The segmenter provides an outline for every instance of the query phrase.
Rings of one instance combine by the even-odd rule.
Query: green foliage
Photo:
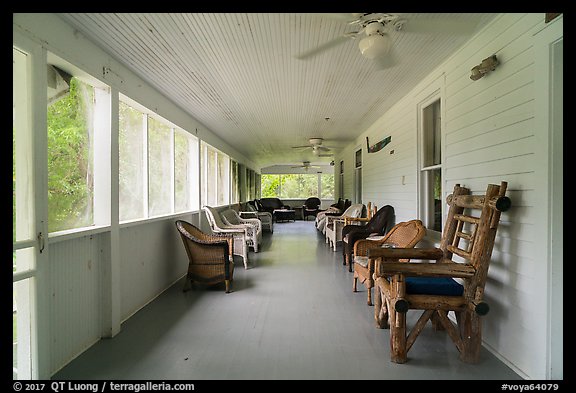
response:
[[[261,183],[261,198],[272,197],[278,197],[279,195],[280,176],[276,175],[262,174]]]
[[[321,177],[321,194],[320,198],[325,199],[333,199],[334,197],[334,186],[335,188],[334,175],[332,174],[322,174]]]
[[[277,175],[263,174],[261,182],[261,197],[268,197],[291,198],[306,198],[314,196],[318,196],[318,178],[317,174],[287,174]],[[321,175],[322,198],[333,198],[334,190],[334,179],[333,175]]]
[[[71,82],[69,94],[50,106],[47,112],[48,134],[48,227],[50,232],[90,225],[93,221],[93,177],[89,125],[87,120],[89,113],[88,105],[92,102],[93,88],[81,83],[74,77]]]

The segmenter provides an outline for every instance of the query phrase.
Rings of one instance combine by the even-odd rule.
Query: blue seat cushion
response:
[[[420,294],[454,296],[461,296],[463,293],[463,286],[452,278],[446,277],[406,277],[406,293],[411,294]]]

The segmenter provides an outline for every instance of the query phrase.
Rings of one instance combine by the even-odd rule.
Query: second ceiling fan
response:
[[[313,154],[319,157],[331,157],[334,155],[330,153],[332,148],[322,145],[323,141],[323,138],[309,138],[309,145],[296,146],[292,146],[292,148],[299,149],[312,149]]]

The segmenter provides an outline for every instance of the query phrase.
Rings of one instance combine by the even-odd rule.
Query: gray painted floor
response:
[[[342,264],[341,246],[333,253],[310,220],[275,224],[274,234],[264,233],[262,251],[250,254],[250,269],[243,270],[241,259],[237,260],[232,294],[224,294],[223,284],[210,287],[196,286],[186,293],[182,293],[183,279],[122,325],[122,331],[115,338],[102,340],[74,360],[53,377],[58,380],[76,379],[137,380],[216,380],[239,379],[257,380],[280,379],[476,379],[521,379],[512,370],[483,348],[479,364],[471,365],[459,362],[457,350],[445,332],[435,332],[428,324],[410,351],[408,362],[402,365],[389,362],[389,331],[376,328],[373,321],[373,307],[366,306],[366,289],[359,284],[359,293],[352,293],[352,274]],[[410,323],[414,323],[420,313],[413,312],[408,314]]]

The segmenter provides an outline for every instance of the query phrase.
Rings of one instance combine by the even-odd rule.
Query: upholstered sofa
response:
[[[266,197],[268,198],[255,199],[259,211],[266,211],[272,214],[275,209],[287,209],[291,210],[292,207],[283,203],[279,198],[271,197]]]

